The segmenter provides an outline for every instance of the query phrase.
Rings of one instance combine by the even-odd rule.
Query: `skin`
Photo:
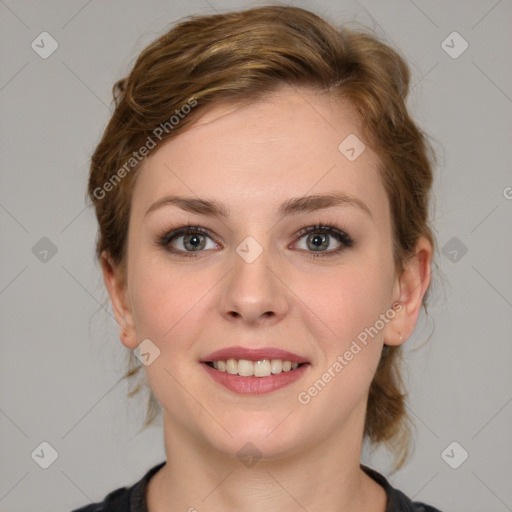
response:
[[[405,341],[413,331],[430,278],[431,245],[420,238],[413,257],[398,276],[393,259],[389,203],[377,169],[378,159],[369,147],[352,163],[337,148],[350,133],[364,140],[351,109],[310,91],[285,87],[251,106],[219,105],[149,156],[140,172],[133,193],[128,240],[126,280],[104,252],[102,260],[103,274],[121,330],[121,342],[130,350],[149,337],[161,353],[145,370],[152,389],[162,406],[167,463],[150,481],[147,494],[149,512],[192,509],[213,511],[238,510],[295,511],[301,506],[310,512],[330,510],[385,512],[385,490],[360,469],[363,428],[369,387],[384,344],[397,345]],[[312,363],[305,375],[289,386],[262,396],[243,396],[223,388],[208,375],[199,361],[215,350],[235,345],[254,348],[275,347],[298,353]],[[306,406],[298,402],[298,394],[308,389],[348,348],[360,332],[373,324],[398,301],[403,308]],[[335,192],[346,193],[366,203],[371,215],[350,204],[277,219],[277,207],[292,197]],[[190,223],[211,230],[213,237],[200,236],[207,244],[197,258],[174,255],[155,243],[162,234]],[[312,258],[317,250],[308,234],[296,236],[303,227],[330,222],[353,237],[353,245],[332,256]],[[214,199],[225,204],[232,213],[227,219],[187,212],[175,206],[166,206],[144,215],[151,205],[168,194]],[[264,252],[249,264],[235,250],[248,235],[256,239]],[[242,464],[236,454],[248,441],[257,447],[262,457],[251,468]],[[328,242],[323,251],[333,251],[342,244],[323,230]],[[172,243],[177,250],[192,252],[181,234]]]

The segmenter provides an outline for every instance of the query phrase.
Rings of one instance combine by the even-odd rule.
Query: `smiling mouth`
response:
[[[248,377],[266,377],[294,371],[301,366],[307,365],[310,363],[301,363],[278,359],[264,359],[255,361],[244,359],[226,359],[228,360],[206,361],[203,363],[220,372],[224,372],[235,376]]]

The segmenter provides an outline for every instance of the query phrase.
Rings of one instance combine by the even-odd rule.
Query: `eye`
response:
[[[197,257],[199,252],[203,252],[203,249],[215,249],[216,245],[211,238],[210,233],[209,231],[202,227],[189,225],[175,229],[174,229],[159,238],[158,244],[164,247],[167,251],[188,257]],[[207,247],[207,238],[210,238],[213,246]],[[175,247],[181,245],[185,249]]]
[[[198,226],[187,225],[172,230],[160,237],[157,241],[158,245],[164,247],[166,251],[180,256],[189,257],[198,257],[200,253],[208,249],[216,249],[217,245],[213,240],[212,236],[209,230]],[[329,224],[317,224],[303,229],[298,233],[299,239],[305,238],[306,248],[298,247],[302,250],[309,253],[311,257],[334,256],[347,248],[352,246],[354,242],[352,238],[345,232]],[[326,250],[333,244],[333,239],[337,242],[338,247],[330,250]],[[208,238],[212,242],[211,246],[207,246]],[[295,241],[294,247],[298,245]]]
[[[306,247],[301,249],[312,252],[311,257],[333,256],[339,253],[345,249],[352,246],[354,241],[347,233],[329,224],[319,224],[303,229],[299,234],[300,238],[305,238],[305,243]],[[338,247],[331,250],[326,250],[332,244],[333,238],[339,244]]]

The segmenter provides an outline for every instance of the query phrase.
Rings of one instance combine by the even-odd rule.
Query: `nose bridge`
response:
[[[239,316],[246,321],[253,323],[267,317],[278,318],[284,316],[287,306],[286,295],[281,282],[276,276],[278,264],[277,258],[272,258],[272,251],[269,247],[269,240],[261,236],[262,243],[258,242],[255,237],[247,236],[236,248],[233,254],[233,269],[228,279],[228,283],[224,290],[221,305],[223,315]]]

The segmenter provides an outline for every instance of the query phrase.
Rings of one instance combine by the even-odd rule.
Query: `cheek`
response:
[[[381,319],[387,310],[390,286],[385,269],[368,265],[363,269],[349,268],[329,277],[325,276],[315,282],[315,293],[308,305],[321,319],[320,323],[311,314],[311,322],[319,326],[313,329],[316,347],[321,349],[321,357],[313,375],[305,382],[298,399],[308,413],[323,414],[325,410],[331,411],[333,423],[344,422],[356,408],[366,405],[364,398],[368,391],[379,362],[383,344],[383,336],[386,324]],[[308,288],[304,285],[302,293]]]
[[[219,276],[193,270],[191,265],[188,270],[178,266],[173,267],[166,259],[160,256],[155,258],[147,257],[134,260],[134,267],[131,275],[132,291],[131,296],[135,326],[139,338],[150,338],[162,351],[177,350],[186,350],[188,341],[192,342],[202,324],[201,320],[204,316],[204,308],[207,303],[205,295],[216,283]]]
[[[377,265],[361,265],[357,266],[347,266],[327,275],[321,276],[317,275],[313,282],[309,276],[302,276],[302,288],[294,287],[298,296],[307,298],[305,301],[312,313],[322,320],[323,326],[322,331],[326,333],[326,337],[333,339],[338,349],[343,348],[344,344],[354,338],[365,329],[375,324],[381,314],[385,313],[388,307],[391,289],[391,269]]]

